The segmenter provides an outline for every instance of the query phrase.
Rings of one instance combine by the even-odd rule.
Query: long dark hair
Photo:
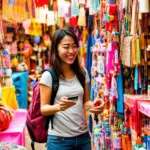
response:
[[[50,64],[56,71],[61,78],[64,78],[63,69],[61,66],[61,61],[58,55],[58,46],[61,41],[64,37],[68,35],[69,36],[70,36],[74,39],[75,43],[79,49],[79,45],[78,40],[74,32],[70,29],[60,29],[56,31],[53,36],[52,40],[51,51],[51,55]],[[85,72],[83,68],[84,67],[81,67],[79,63],[79,60],[78,55],[75,59],[74,63],[71,65],[71,69],[73,70],[83,87],[84,87],[85,79]]]

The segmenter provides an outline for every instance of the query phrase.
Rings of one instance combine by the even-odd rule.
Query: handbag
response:
[[[122,44],[120,48],[120,58],[122,62],[123,65],[128,67],[132,67],[131,56],[132,58],[132,42],[131,44],[132,40],[132,36],[125,36],[127,37],[123,37],[123,39],[121,43]]]

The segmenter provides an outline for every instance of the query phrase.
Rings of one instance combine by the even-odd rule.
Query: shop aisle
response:
[[[31,147],[31,140],[28,133],[27,129],[25,130],[26,140],[26,146],[24,146],[28,149],[26,150],[32,150]],[[41,144],[35,143],[35,149],[38,150],[46,150],[45,145],[46,144]]]

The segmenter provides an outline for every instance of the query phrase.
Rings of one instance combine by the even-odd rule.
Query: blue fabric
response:
[[[135,67],[134,78],[134,89],[137,90],[138,90],[138,66]]]
[[[50,135],[48,135],[47,146],[47,150],[91,150],[91,141],[89,133],[87,131],[87,133],[80,135],[76,137],[61,137]]]
[[[12,75],[12,79],[14,87],[15,85],[16,93],[16,98],[18,102],[19,106],[19,108],[27,108],[28,104],[28,72],[13,72]]]
[[[93,30],[94,28],[94,15],[88,15],[88,30],[90,35]]]
[[[86,57],[87,55],[86,60],[86,67],[90,78],[91,80],[91,72],[92,60],[92,56],[91,47],[95,44],[95,40],[92,36],[91,33],[89,36],[88,34],[88,39],[87,50]]]
[[[120,73],[118,77],[117,76],[117,81],[118,93],[118,97],[117,108],[117,112],[120,113],[124,113],[124,97],[123,92],[124,94],[123,89],[123,69],[121,65],[120,68]]]
[[[99,1],[100,0],[92,0],[91,5],[92,3],[91,7],[94,12],[98,12],[100,9],[99,4],[100,6]]]

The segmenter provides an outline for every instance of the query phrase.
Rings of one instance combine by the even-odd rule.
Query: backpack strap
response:
[[[52,78],[52,88],[51,103],[49,104],[53,105],[54,103],[55,98],[58,90],[59,84],[59,77],[57,73],[54,69],[55,68],[49,68],[44,71],[47,71],[51,74]],[[53,116],[52,114],[49,118],[48,116],[47,122],[48,120],[47,127],[48,129],[48,124],[51,119],[51,126],[53,130]]]
[[[59,77],[57,73],[54,69],[55,68],[49,68],[45,71],[47,71],[51,74],[52,78],[52,92],[51,101],[51,105],[55,104],[54,103],[54,100],[56,96],[58,90],[59,84]]]

